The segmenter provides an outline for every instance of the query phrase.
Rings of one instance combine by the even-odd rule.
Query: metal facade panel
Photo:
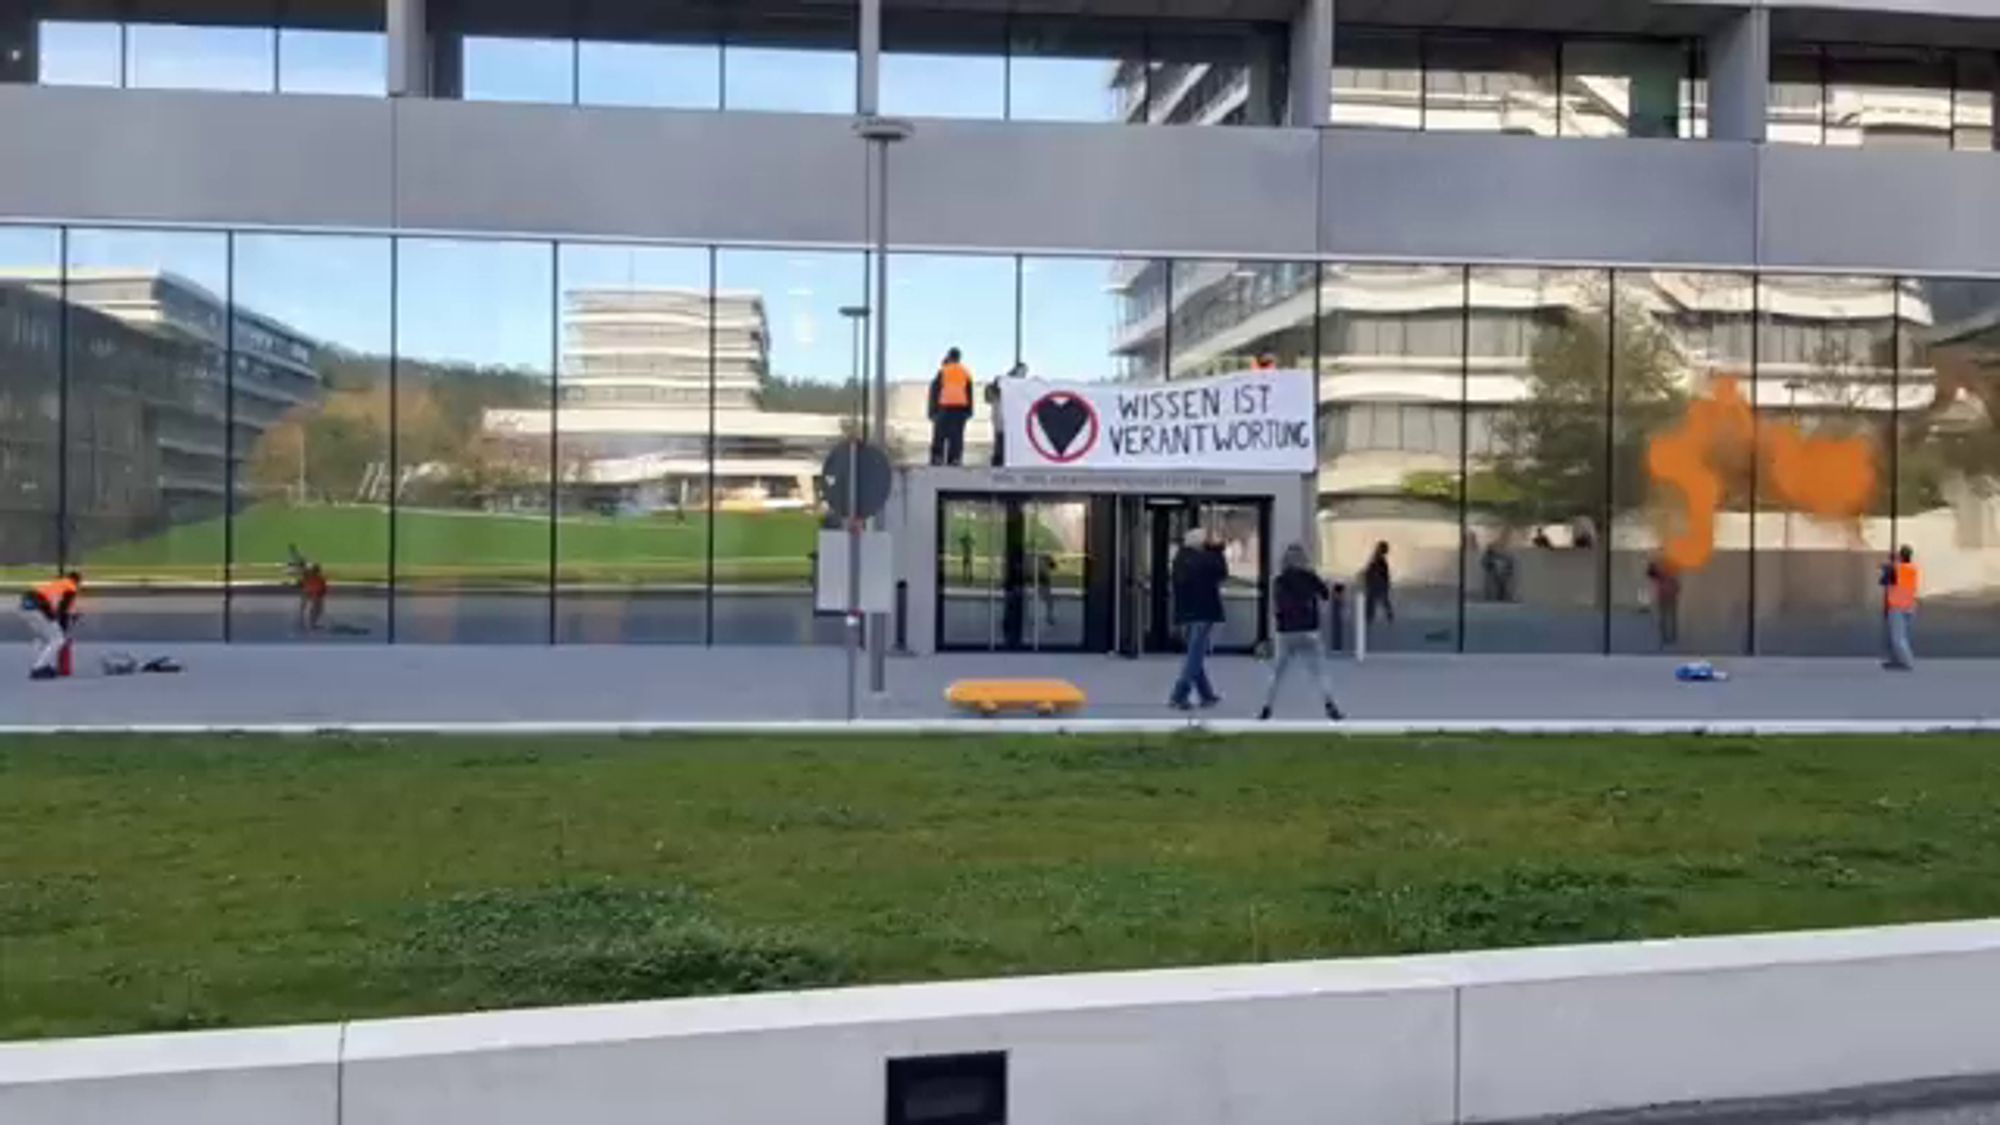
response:
[[[1324,132],[1320,248],[1323,255],[1469,261],[1504,259],[1680,265],[1751,265],[1755,250],[1756,149],[1744,144],[1659,140],[1549,140],[1507,135],[1373,132],[1335,129]]]
[[[390,164],[392,106],[386,101],[357,98],[178,92],[149,92],[0,85],[0,215],[13,218],[113,222],[324,227],[386,227],[393,221]]]
[[[412,100],[399,103],[396,178],[398,220],[404,228],[770,243],[857,243],[864,237],[864,143],[854,137],[848,117],[531,106]]]
[[[1773,145],[1761,153],[1761,262],[1768,268],[1800,267],[1849,269],[1859,272],[2000,273],[2000,164],[1991,153],[1894,150],[1872,152]]]
[[[890,238],[895,243],[928,247],[1284,257],[1311,255],[1315,241],[1316,134],[1302,130],[920,121],[914,138],[900,143],[891,155]]]

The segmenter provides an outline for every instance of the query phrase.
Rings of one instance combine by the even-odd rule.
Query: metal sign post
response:
[[[846,539],[846,561],[845,590],[839,603],[845,620],[848,669],[848,719],[858,718],[856,681],[865,610],[861,577],[864,521],[882,512],[892,487],[893,468],[881,448],[850,438],[830,452],[821,469],[822,494],[832,515],[842,521]]]
[[[844,447],[846,452],[844,508],[848,535],[848,565],[844,644],[846,663],[846,718],[851,723],[858,718],[857,664],[860,641],[860,524],[855,515],[859,507],[860,468],[859,463],[859,440],[852,440]],[[853,380],[857,392],[862,391],[862,347],[863,327],[870,311],[866,306],[844,306],[838,311],[853,325]],[[857,435],[866,433],[865,424],[857,415]]]

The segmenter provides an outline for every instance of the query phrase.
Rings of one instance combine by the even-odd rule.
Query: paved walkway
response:
[[[832,722],[846,718],[845,657],[839,648],[288,646],[177,646],[184,675],[105,678],[96,671],[97,650],[80,651],[78,679],[37,684],[12,675],[0,680],[0,726],[262,725],[435,724],[624,724]],[[1680,684],[1669,660],[1636,657],[1411,655],[1333,664],[1340,697],[1358,729],[1471,725],[1616,725],[1681,727],[1754,724],[2000,725],[2000,661],[1931,661],[1910,674],[1889,673],[1862,660],[1761,658],[1734,661],[1730,683]],[[1172,660],[978,655],[891,659],[888,695],[873,701],[861,692],[864,719],[937,720],[952,717],[941,696],[947,683],[964,676],[1055,675],[1078,681],[1092,699],[1082,718],[1131,724],[1185,722],[1162,705],[1176,666]],[[1212,664],[1224,705],[1200,717],[1219,726],[1254,718],[1267,667],[1244,657]],[[1296,678],[1279,710],[1280,719],[1315,721],[1318,705]]]

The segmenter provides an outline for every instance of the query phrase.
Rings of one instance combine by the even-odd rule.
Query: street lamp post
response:
[[[872,378],[871,412],[874,440],[888,443],[886,369],[887,282],[887,184],[889,146],[912,136],[916,129],[910,121],[868,115],[856,121],[855,133],[870,146],[874,171],[868,182],[873,194],[872,223],[875,292],[873,302],[875,345],[875,366]],[[870,654],[870,693],[879,694],[886,692],[887,616],[875,614],[866,633]],[[885,530],[885,513],[873,517],[876,530]]]

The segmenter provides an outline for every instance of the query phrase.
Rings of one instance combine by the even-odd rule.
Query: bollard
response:
[[[1367,616],[1364,602],[1365,594],[1358,589],[1355,594],[1355,605],[1353,609],[1354,625],[1354,658],[1357,663],[1365,662],[1367,654]]]

